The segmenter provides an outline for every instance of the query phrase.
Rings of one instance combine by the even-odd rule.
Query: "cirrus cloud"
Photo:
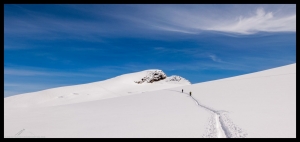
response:
[[[273,12],[267,12],[262,8],[258,8],[255,15],[249,17],[245,17],[241,16],[236,20],[231,23],[222,25],[222,24],[214,26],[211,28],[206,29],[208,30],[212,30],[226,32],[230,32],[244,34],[253,34],[260,31],[269,32],[292,32],[296,31],[296,14],[292,15],[288,15],[283,17],[278,17],[274,16]]]

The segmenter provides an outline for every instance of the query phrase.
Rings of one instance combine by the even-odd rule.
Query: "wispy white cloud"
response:
[[[213,61],[217,62],[221,62],[221,61],[217,56],[213,54],[209,54],[208,57],[210,57]]]
[[[252,34],[260,31],[269,32],[295,32],[296,30],[296,14],[292,15],[287,15],[283,17],[277,17],[272,13],[274,12],[267,12],[262,8],[258,8],[256,11],[255,15],[250,16],[248,17],[240,16],[238,19],[231,22],[227,24],[218,24],[211,27],[207,28],[207,30],[213,30],[217,31],[228,32],[244,34]]]
[[[52,5],[56,8],[67,9],[71,12],[84,13],[90,19],[63,18],[53,13],[44,13],[28,9],[22,5],[15,5],[27,15],[23,17],[13,16],[4,16],[4,32],[5,36],[18,37],[24,37],[38,39],[77,39],[102,42],[104,41],[100,37],[115,36],[144,35],[156,37],[161,32],[171,35],[175,33],[190,34],[200,34],[204,31],[214,31],[227,33],[246,34],[254,34],[261,31],[268,32],[296,32],[296,14],[294,5],[283,6],[271,5],[233,5],[198,5],[193,5]],[[5,10],[10,11],[7,7]]]
[[[161,51],[157,53],[163,52],[162,53],[168,52],[171,53],[177,53],[186,54],[188,56],[192,56],[196,58],[208,58],[215,62],[223,63],[227,63],[223,61],[218,57],[216,56],[218,55],[202,50],[204,49],[194,48],[188,50],[184,49],[176,49],[161,47],[155,47],[154,49],[159,51]]]
[[[50,12],[48,13],[43,12],[35,11],[31,9],[24,8],[24,5],[12,5],[19,8],[18,11],[19,12],[26,15],[19,16],[21,15],[11,16],[5,16],[4,27],[4,33],[6,37],[15,37],[35,39],[45,40],[45,39],[49,40],[70,39],[77,39],[98,42],[103,42],[103,40],[94,35],[100,35],[104,36],[108,34],[109,23],[104,23],[100,21],[90,20],[86,20],[79,18],[75,19],[69,18],[62,18],[57,15]],[[52,5],[53,7],[60,8],[65,9],[66,7],[59,5]],[[7,8],[7,11],[11,10]]]
[[[19,76],[48,76],[59,77],[63,76],[67,77],[74,76],[82,76],[91,77],[96,76],[95,74],[83,73],[65,72],[61,72],[48,70],[42,69],[44,70],[29,69],[11,68],[5,67],[4,70],[4,75]]]
[[[187,34],[197,34],[200,32],[198,31],[191,31],[180,28],[173,27],[169,26],[171,27],[165,26],[156,26],[152,25],[152,28],[154,28],[158,30],[160,30],[174,32],[182,33]]]
[[[263,31],[264,32],[296,32],[296,18],[295,7],[287,7],[284,9],[278,6],[274,6],[266,11],[264,7],[266,7],[265,5],[253,6],[248,6],[252,9],[247,8],[248,5],[236,5],[240,7],[245,8],[245,10],[241,9],[237,9],[229,6],[227,7],[218,9],[218,5],[214,7],[210,5],[206,8],[202,5],[181,5],[177,6],[171,5],[160,5],[156,6],[146,6],[139,9],[145,8],[146,10],[140,12],[143,14],[135,15],[125,15],[126,19],[131,21],[137,23],[143,24],[150,28],[163,31],[169,31],[188,34],[197,34],[202,32],[200,31],[216,31],[229,33],[246,34],[252,34]],[[286,12],[288,8],[294,10],[294,12]]]
[[[66,20],[55,18],[44,17],[43,15],[36,15],[31,20],[19,18],[7,18],[5,23],[4,32],[6,36],[11,36],[27,38],[42,39],[58,40],[59,39],[77,39],[101,42],[103,42],[103,40],[94,37],[93,34],[103,34],[107,32],[102,29],[100,23],[91,22],[87,22],[79,20]]]

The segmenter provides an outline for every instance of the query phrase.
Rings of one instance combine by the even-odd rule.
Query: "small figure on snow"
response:
[[[190,97],[192,94],[192,92],[190,92]]]
[[[183,90],[182,88],[182,92],[183,94]]]

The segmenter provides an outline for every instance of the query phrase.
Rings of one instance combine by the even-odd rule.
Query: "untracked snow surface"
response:
[[[190,85],[188,81],[180,77],[170,77],[151,83],[145,83],[138,84],[134,81],[140,80],[149,74],[149,70],[119,76],[108,80],[86,84],[56,88],[8,97],[4,99],[4,137],[90,137],[125,138],[130,137],[135,138],[180,137],[184,138],[195,137],[199,138],[206,137],[232,138],[237,137],[243,138],[254,137],[296,137],[296,64],[289,65],[245,75],[212,81]],[[192,96],[188,95],[191,90]]]

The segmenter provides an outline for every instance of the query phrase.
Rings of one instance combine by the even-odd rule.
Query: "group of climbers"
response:
[[[190,97],[192,94],[191,90],[189,93]],[[183,94],[183,90],[182,88],[182,92]]]

